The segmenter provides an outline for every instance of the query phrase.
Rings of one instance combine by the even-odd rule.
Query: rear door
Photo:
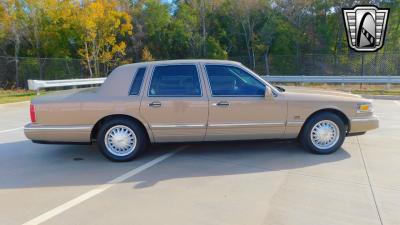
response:
[[[272,98],[265,98],[265,94],[266,84],[257,79],[250,71],[240,66],[230,65],[206,64],[204,67],[208,81],[209,89],[209,116],[206,140],[229,140],[252,139],[259,139],[280,138],[284,132],[286,123],[287,107],[286,101],[280,96],[276,95]]]
[[[171,65],[157,65],[153,66],[151,76],[146,88],[144,96],[141,103],[141,114],[149,124],[154,136],[155,142],[201,141],[205,138],[206,127],[208,116],[208,99],[202,88],[204,83],[199,73],[197,64],[175,64]]]

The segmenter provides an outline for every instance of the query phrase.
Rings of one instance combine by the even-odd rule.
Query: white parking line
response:
[[[105,191],[115,185],[122,182],[135,175],[153,166],[174,155],[178,152],[189,146],[183,146],[172,152],[163,155],[122,175],[114,179],[87,192],[63,204],[42,214],[35,218],[23,224],[24,225],[35,225],[40,224],[48,220],[81,203]]]
[[[11,106],[18,105],[16,106],[21,105],[23,105],[30,102],[31,101],[24,101],[20,102],[6,103],[0,104],[0,108]]]
[[[400,106],[400,102],[398,101],[394,101],[394,103],[398,105],[399,106]]]
[[[0,135],[2,133],[6,133],[15,131],[23,129],[23,127],[18,127],[20,128],[17,128],[5,130],[0,131]]]

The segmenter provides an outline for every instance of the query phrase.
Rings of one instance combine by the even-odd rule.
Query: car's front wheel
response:
[[[101,127],[98,133],[97,142],[101,152],[107,158],[113,161],[121,162],[133,160],[136,156],[146,148],[147,140],[144,129],[133,121],[127,119],[117,118],[105,122]]]
[[[332,153],[338,150],[342,145],[344,141],[346,134],[346,126],[341,118],[335,114],[327,112],[323,112],[312,117],[304,126],[302,132],[300,136],[300,141],[305,148],[310,150],[314,153],[321,154],[327,154]]]

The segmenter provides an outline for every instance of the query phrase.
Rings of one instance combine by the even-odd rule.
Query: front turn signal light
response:
[[[373,108],[371,104],[369,103],[361,103],[357,105],[357,113],[373,112]]]

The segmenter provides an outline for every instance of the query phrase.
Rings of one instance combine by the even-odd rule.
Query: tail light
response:
[[[34,123],[36,122],[36,115],[35,106],[32,104],[30,104],[30,114],[31,122]]]

